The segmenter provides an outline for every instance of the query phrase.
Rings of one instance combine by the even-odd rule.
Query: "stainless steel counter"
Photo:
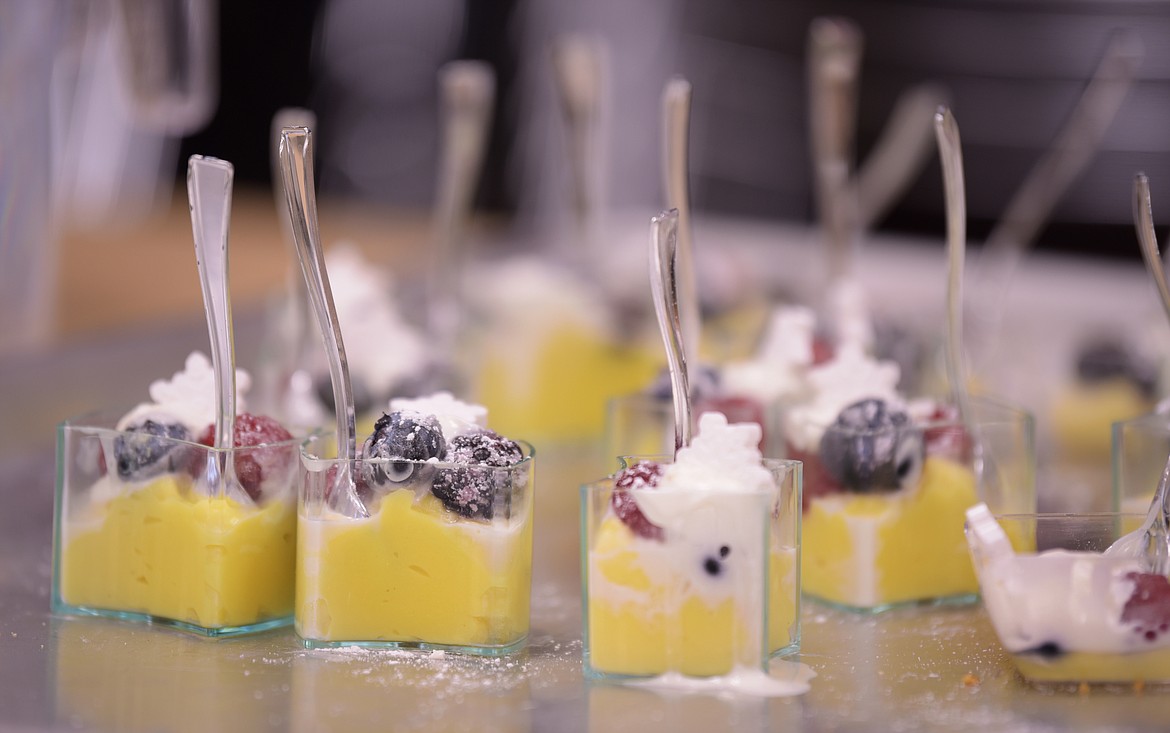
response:
[[[1015,675],[981,608],[902,610],[875,617],[857,617],[810,604],[803,609],[803,661],[817,673],[808,695],[782,699],[733,699],[710,695],[665,695],[643,689],[586,684],[581,673],[580,608],[576,560],[576,486],[550,477],[579,470],[562,464],[555,451],[543,453],[539,467],[532,643],[513,658],[488,660],[394,652],[305,650],[290,629],[235,640],[209,640],[170,630],[95,619],[57,619],[49,614],[51,513],[54,470],[52,424],[60,418],[102,404],[131,401],[147,380],[180,362],[191,344],[203,343],[202,323],[193,322],[160,333],[130,335],[0,364],[0,500],[0,730],[223,731],[624,731],[676,730],[893,731],[1125,731],[1170,729],[1170,695],[1166,690],[1098,689],[1035,689]],[[244,316],[236,329],[243,364],[255,342],[257,319]]]

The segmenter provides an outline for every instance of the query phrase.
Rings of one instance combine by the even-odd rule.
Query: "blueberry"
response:
[[[178,441],[190,441],[192,437],[185,425],[157,422],[148,418],[140,425],[130,427],[114,440],[114,452],[117,475],[123,479],[145,479],[167,472],[173,472],[185,466],[186,451],[182,450]]]
[[[707,399],[715,396],[719,391],[720,380],[718,371],[708,366],[700,366],[689,371],[689,385],[693,400]],[[668,401],[672,399],[672,385],[668,371],[664,369],[658,375],[648,389],[650,395],[659,400]]]
[[[506,503],[510,503],[511,493],[508,485],[511,479],[508,471],[488,471],[480,469],[444,468],[437,471],[431,491],[448,509],[462,516],[472,518],[492,519],[495,513],[495,499],[501,488],[507,492]],[[504,469],[522,461],[525,455],[519,444],[490,430],[456,435],[450,443],[449,462],[471,466],[486,466]]]
[[[1146,397],[1153,398],[1157,387],[1157,368],[1130,350],[1122,341],[1111,338],[1105,338],[1088,343],[1077,355],[1076,370],[1079,380],[1088,383],[1097,383],[1117,378],[1130,380]]]
[[[823,435],[820,445],[820,458],[825,469],[844,489],[858,493],[886,492],[917,485],[925,455],[922,431],[913,425],[905,412],[891,410],[882,399],[866,399],[846,407]]]
[[[446,454],[446,446],[440,424],[434,416],[407,411],[397,411],[384,415],[376,421],[374,431],[363,446],[362,455],[364,459],[388,459],[363,463],[362,476],[371,485],[383,486],[391,484],[403,484],[413,480],[421,481],[429,476],[429,472],[416,463],[433,459],[442,460]]]
[[[354,404],[355,414],[361,415],[369,411],[376,402],[365,380],[351,373],[351,388]],[[317,397],[321,404],[331,411],[335,411],[335,405],[332,381],[328,373],[317,376],[314,380],[314,386]]]
[[[719,548],[717,555],[710,555],[705,557],[703,563],[704,572],[713,577],[717,577],[723,573],[724,569],[724,562],[730,554],[730,546],[724,545]]]
[[[1027,651],[1027,653],[1032,653],[1047,659],[1056,659],[1064,654],[1063,648],[1056,642],[1049,641],[1039,645]]]

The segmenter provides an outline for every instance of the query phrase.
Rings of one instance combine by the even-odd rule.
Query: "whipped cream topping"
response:
[[[753,397],[764,403],[780,400],[789,401],[801,397],[807,388],[806,373],[813,360],[813,338],[816,318],[810,309],[797,306],[785,306],[774,309],[757,355],[751,360],[730,363],[724,366],[721,375],[722,384],[729,393]]]
[[[1163,634],[1154,642],[1135,632],[1134,624],[1122,621],[1125,606],[1135,589],[1135,582],[1128,575],[1143,572],[1139,558],[1107,556],[1098,553],[1051,550],[1035,554],[1015,554],[1005,534],[983,504],[968,510],[967,539],[980,582],[983,601],[1002,644],[1010,652],[1018,654],[1054,643],[1059,650],[1098,653],[1131,653],[1170,646],[1170,635]]]
[[[697,571],[702,568],[704,558],[727,548],[729,576],[710,576],[700,572],[694,573],[694,587],[712,598],[732,594],[753,596],[739,599],[743,608],[754,608],[753,595],[762,591],[751,578],[762,577],[764,558],[763,544],[776,488],[773,472],[763,466],[758,445],[762,431],[755,423],[729,424],[724,414],[703,413],[699,420],[698,431],[691,444],[678,452],[674,463],[667,465],[654,490],[633,492],[632,496],[638,507],[650,522],[664,529],[667,541],[663,547],[672,562]]]
[[[405,411],[435,416],[441,426],[444,438],[449,441],[454,436],[481,428],[486,425],[487,408],[481,405],[460,401],[449,392],[441,391],[428,396],[417,398],[397,398],[390,400],[389,407],[390,411]]]
[[[834,422],[844,408],[860,400],[870,398],[883,399],[893,409],[902,409],[905,403],[896,388],[901,376],[898,364],[892,361],[881,361],[874,359],[856,345],[843,344],[838,347],[833,359],[808,371],[807,377],[811,395],[810,399],[789,409],[785,416],[785,434],[793,447],[806,451],[816,451],[825,429]]]
[[[217,407],[214,373],[209,357],[196,350],[187,357],[183,371],[175,373],[171,379],[160,379],[151,383],[148,390],[152,401],[138,405],[119,420],[117,430],[123,430],[139,425],[148,419],[182,423],[195,437],[214,421]],[[251,376],[243,369],[236,369],[236,414],[246,412],[245,394],[251,387]]]
[[[369,262],[353,243],[343,242],[330,249],[325,257],[339,323],[343,332],[347,358],[352,373],[361,378],[374,394],[384,394],[392,390],[395,384],[422,372],[430,361],[429,349],[421,332],[406,321],[398,309],[395,281],[388,271]]]

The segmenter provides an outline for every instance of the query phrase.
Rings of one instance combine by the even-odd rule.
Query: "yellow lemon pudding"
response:
[[[351,472],[342,460],[314,456],[311,443],[304,456],[305,480],[298,515],[296,630],[307,646],[365,645],[447,649],[478,654],[502,654],[521,648],[528,634],[532,554],[532,449],[483,427],[486,410],[440,393],[423,399],[394,399],[363,446],[362,455]],[[338,497],[342,491],[352,491],[369,516],[351,516],[340,511]]]

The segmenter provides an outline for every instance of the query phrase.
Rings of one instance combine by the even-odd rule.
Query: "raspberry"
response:
[[[369,506],[373,499],[373,492],[358,471],[354,471],[353,476],[355,491],[358,497],[364,505]],[[333,504],[333,497],[337,484],[337,475],[339,471],[339,466],[335,464],[330,466],[326,473],[324,488],[324,497],[327,504]]]
[[[835,353],[833,345],[823,336],[818,335],[814,337],[812,344],[813,366],[820,365],[826,363],[832,359]]]
[[[927,425],[935,425],[924,430],[923,437],[928,455],[943,457],[961,463],[969,463],[974,445],[970,435],[960,421],[957,407],[943,403],[937,403],[927,420]]]
[[[658,541],[664,541],[664,533],[662,528],[651,523],[640,510],[631,494],[631,490],[646,490],[655,487],[660,479],[664,470],[663,465],[649,461],[641,461],[636,464],[621,471],[614,477],[614,488],[611,501],[615,515],[638,536]]]
[[[464,517],[492,519],[495,511],[495,497],[500,489],[507,490],[510,479],[506,471],[493,471],[443,468],[436,473],[431,492],[450,510]],[[518,443],[489,430],[457,435],[451,440],[448,458],[449,462],[473,466],[486,466],[504,469],[523,460],[523,451]],[[508,491],[507,502],[511,498]]]
[[[802,480],[802,512],[808,512],[811,501],[820,497],[842,492],[843,488],[825,468],[818,453],[801,451],[796,449],[789,449],[788,458],[801,461],[803,465]]]
[[[1132,572],[1126,575],[1126,579],[1134,581],[1134,590],[1122,610],[1120,622],[1133,624],[1134,632],[1140,634],[1149,641],[1155,641],[1159,636],[1170,630],[1170,580],[1160,574]]]
[[[234,466],[237,479],[249,496],[255,501],[260,501],[262,483],[267,479],[282,483],[294,468],[298,449],[292,445],[272,445],[291,441],[294,437],[274,419],[266,416],[243,413],[236,416],[233,434],[233,448],[251,448],[234,454]],[[209,425],[199,437],[197,442],[207,446],[214,446],[214,425]],[[196,465],[195,470],[199,471],[202,467]]]

